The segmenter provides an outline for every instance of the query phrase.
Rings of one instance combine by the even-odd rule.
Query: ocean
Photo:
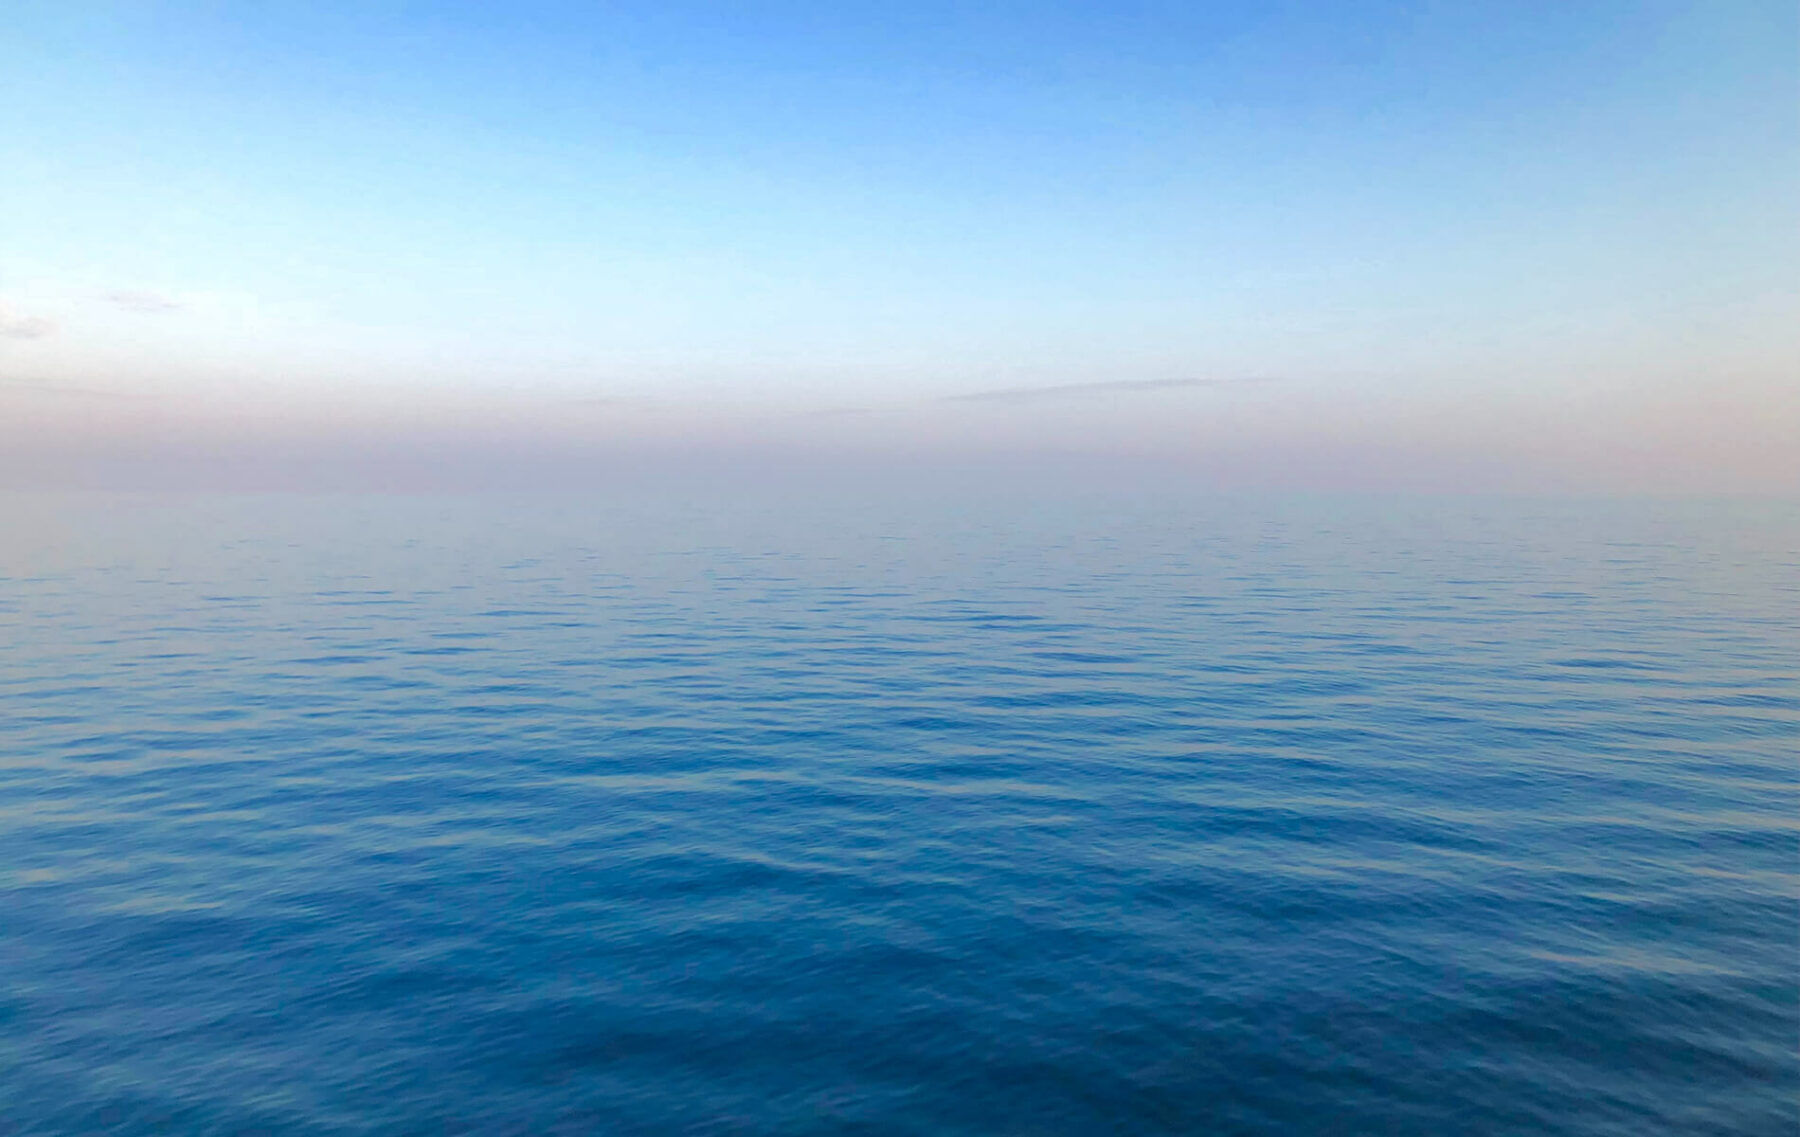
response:
[[[980,486],[429,496],[13,495],[0,499],[0,1134],[1343,1134],[1793,1137],[1800,1122],[1800,503],[1209,495],[1166,484],[1150,490]]]

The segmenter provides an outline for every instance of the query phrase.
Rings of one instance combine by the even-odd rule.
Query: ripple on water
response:
[[[1132,501],[1022,513],[818,500],[661,510],[643,502],[6,500],[0,583],[0,1132],[969,1133],[1791,1134],[1800,1122],[1800,785],[1800,512],[1793,507]]]

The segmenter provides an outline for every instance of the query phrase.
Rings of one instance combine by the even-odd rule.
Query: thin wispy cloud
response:
[[[1006,388],[946,396],[944,402],[1018,402],[1121,393],[1136,393],[1249,385],[1271,382],[1265,378],[1218,379],[1207,378],[1168,378],[1162,379],[1128,380],[1033,387]]]
[[[57,329],[55,321],[45,317],[17,313],[0,306],[0,338],[27,340],[42,339],[54,334]]]
[[[139,290],[116,290],[107,294],[106,299],[116,306],[124,310],[141,314],[161,314],[180,310],[185,306],[180,301],[161,293]]]
[[[828,418],[841,418],[865,416],[880,413],[880,408],[860,406],[841,406],[820,408],[799,412],[796,417],[815,419]]]

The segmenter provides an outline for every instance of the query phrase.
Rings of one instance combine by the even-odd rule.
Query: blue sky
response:
[[[1590,405],[1689,419],[1716,401],[1750,423],[1792,413],[1800,19],[1790,3],[1476,4],[113,4],[69,1],[8,6],[0,57],[0,396],[69,431],[76,391],[164,401],[163,420],[199,421],[222,398],[273,424],[307,413],[380,423],[379,406],[500,408],[528,419],[570,404],[658,409],[660,429],[781,414],[900,414],[886,433],[988,438],[993,429],[918,417],[981,392],[1067,387],[1062,411],[1007,428],[1024,440],[1079,434],[1101,384],[1120,384],[1102,409],[1119,445],[1182,446],[1171,416],[1203,432],[1230,380],[1298,442],[1352,405],[1388,424]]]

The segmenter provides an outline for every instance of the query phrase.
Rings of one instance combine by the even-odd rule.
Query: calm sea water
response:
[[[0,1133],[364,1134],[1793,1134],[1800,1122],[1800,511],[1794,504],[1220,500],[1041,494],[600,498],[7,497],[0,506]]]

